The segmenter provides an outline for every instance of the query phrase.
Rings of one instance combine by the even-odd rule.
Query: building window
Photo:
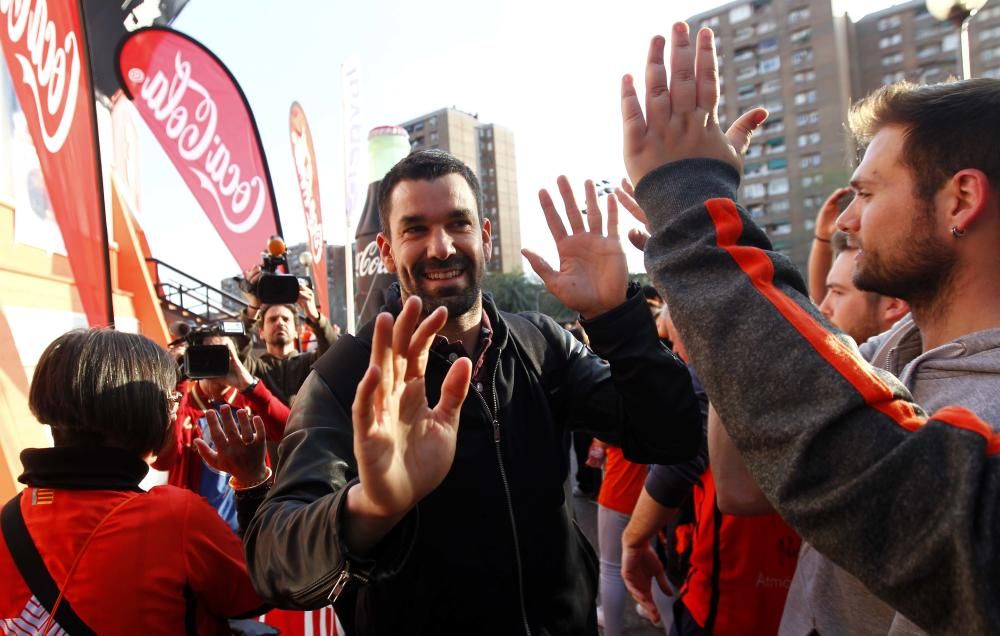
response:
[[[796,120],[799,127],[816,124],[818,123],[818,111],[809,111],[807,112],[798,114]]]
[[[920,47],[917,52],[917,58],[925,58],[932,57],[938,55],[941,51],[941,46],[938,44],[929,44]]]
[[[788,23],[791,24],[808,20],[810,16],[810,11],[808,7],[801,8],[790,11],[788,15]]]
[[[906,76],[905,71],[901,70],[893,73],[888,73],[882,77],[882,81],[883,85],[893,84],[894,83],[905,80]]]
[[[818,185],[822,185],[823,181],[823,177],[822,174],[816,174],[812,175],[807,175],[801,178],[801,184],[803,188],[808,188],[812,186]]]
[[[748,19],[752,13],[752,9],[750,4],[744,4],[732,8],[729,12],[729,22],[732,24]]]
[[[753,144],[748,147],[746,154],[746,158],[753,158],[760,157],[763,153],[763,149],[762,145],[758,144]]]
[[[901,18],[898,14],[878,20],[877,27],[878,31],[884,31],[901,26]]]
[[[738,87],[737,92],[737,96],[738,100],[747,99],[756,97],[757,92],[754,84],[745,84]]]
[[[945,52],[957,51],[959,44],[959,35],[955,33],[947,34],[942,40],[941,45],[941,50]]]
[[[769,113],[774,114],[782,112],[784,107],[784,102],[780,99],[775,100],[770,100],[763,103],[762,106],[767,109]]]
[[[803,147],[819,143],[821,140],[821,136],[819,132],[814,131],[814,132],[805,133],[799,135],[797,141],[798,147]]]
[[[775,92],[780,91],[782,87],[781,80],[779,79],[772,79],[766,81],[762,83],[761,88],[761,94],[767,94]]]
[[[774,31],[776,28],[776,23],[773,21],[763,21],[757,24],[756,31],[758,35],[760,35]]]
[[[881,62],[882,66],[892,66],[900,64],[903,62],[903,54],[901,52],[881,57]]]
[[[720,24],[720,15],[714,15],[706,18],[702,25],[702,26],[710,28],[717,28]]]
[[[902,42],[902,33],[896,33],[889,36],[884,37],[879,40],[879,48],[882,49],[900,45]]]
[[[771,236],[783,236],[791,234],[791,224],[786,222],[784,223],[778,223],[768,226],[768,231]]]
[[[757,46],[758,53],[764,54],[778,50],[778,39],[775,37],[769,37],[760,41]]]
[[[1000,59],[1000,47],[996,47],[991,49],[987,49],[981,52],[980,55],[981,60],[985,62],[989,62],[995,59]]]
[[[763,133],[769,133],[780,132],[784,130],[783,119],[779,118],[771,119],[766,121],[763,127]]]
[[[789,36],[790,41],[794,44],[803,43],[808,41],[811,37],[811,28],[804,28],[796,31],[792,32]]]
[[[978,37],[979,41],[983,41],[991,39],[1000,38],[1000,25],[991,29],[986,29],[980,32]]]
[[[802,155],[800,158],[800,168],[803,169],[820,166],[822,162],[822,157],[820,153],[811,153],[813,154]]]
[[[808,48],[793,52],[792,57],[792,65],[795,66],[812,63],[814,59],[813,50]]]
[[[812,90],[796,93],[794,97],[794,103],[796,106],[815,103],[816,99],[816,89]]]
[[[439,134],[436,132],[431,132],[429,135],[429,142],[432,144],[437,144],[439,141]]]
[[[437,116],[435,115],[436,116],[431,116],[428,120],[428,125],[430,129],[436,129],[437,125]]]
[[[769,171],[777,171],[784,170],[787,166],[787,160],[784,158],[776,158],[768,161],[767,163],[767,167]]]
[[[746,208],[752,219],[757,220],[763,218],[765,214],[765,210],[763,204],[753,204],[755,205],[750,205]]]
[[[808,70],[804,71],[796,72],[793,77],[794,82],[798,84],[803,83],[815,81],[816,75],[814,70]]]
[[[743,186],[743,197],[747,199],[762,198],[767,193],[767,189],[764,183],[751,183]]]
[[[777,55],[760,61],[759,70],[762,74],[776,71],[780,69],[780,59]]]
[[[416,123],[412,125],[412,129],[410,131],[411,133],[415,133],[423,130],[424,126],[424,122],[421,121]]]
[[[790,202],[786,199],[779,200],[768,202],[767,209],[767,213],[774,215],[786,213],[790,210]]]
[[[739,63],[755,59],[755,51],[754,47],[743,47],[735,50],[733,60],[734,63]]]
[[[770,138],[764,142],[765,150],[765,154],[779,154],[784,153],[786,149],[785,138],[782,136]]]
[[[754,27],[742,27],[737,29],[734,35],[734,39],[737,40],[746,39],[744,38],[752,37],[754,33]]]
[[[1000,67],[984,70],[979,76],[985,77],[992,78],[1000,78]]]
[[[766,170],[764,169],[763,164],[757,163],[748,163],[744,167],[744,176],[748,178],[759,176],[766,174]]]
[[[756,77],[757,73],[757,69],[756,66],[749,66],[740,69],[737,73],[736,78],[737,81],[740,81]]]
[[[788,193],[789,189],[789,182],[787,178],[778,178],[767,183],[767,194],[770,196],[784,194]]]

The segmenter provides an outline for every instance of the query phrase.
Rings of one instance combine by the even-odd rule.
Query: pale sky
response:
[[[365,128],[398,123],[449,105],[479,115],[481,121],[503,125],[514,132],[523,246],[538,250],[556,266],[555,251],[537,203],[538,188],[554,188],[556,176],[566,174],[580,193],[585,178],[620,180],[623,175],[619,97],[620,76],[633,72],[641,95],[643,64],[650,36],[668,33],[673,22],[720,5],[690,0],[545,1],[477,2],[450,0],[369,0],[365,2],[230,0],[192,0],[172,26],[199,40],[226,63],[245,91],[259,127],[272,176],[287,244],[305,241],[304,216],[288,139],[288,109],[297,100],[306,112],[314,136],[326,238],[330,244],[344,244],[343,162],[340,66],[354,54],[361,62]],[[212,284],[237,273],[238,268],[174,167],[143,122],[139,121],[142,186],[142,222],[155,256]],[[842,4],[853,18],[895,4],[893,0],[849,0]],[[627,245],[631,269],[641,269],[641,258]]]

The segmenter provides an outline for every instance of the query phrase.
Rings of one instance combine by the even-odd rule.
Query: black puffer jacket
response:
[[[351,404],[357,384],[367,368],[372,328],[369,324],[356,338],[346,336],[318,363],[300,392],[280,447],[275,484],[246,531],[245,548],[255,585],[263,597],[281,607],[314,608],[324,605],[337,582],[347,582],[335,605],[350,634],[597,634],[594,603],[598,578],[595,553],[569,516],[563,486],[568,470],[568,429],[583,429],[623,448],[627,457],[641,463],[670,463],[688,460],[699,450],[702,421],[686,367],[659,342],[649,310],[638,293],[621,306],[585,324],[598,357],[550,319],[534,312],[516,315],[499,312],[488,297],[484,304],[494,330],[483,386],[471,389],[463,406],[455,462],[443,483],[425,499],[382,541],[368,560],[350,554],[341,540],[344,495],[357,474],[352,448]],[[429,403],[435,405],[449,361],[432,353],[425,376]]]

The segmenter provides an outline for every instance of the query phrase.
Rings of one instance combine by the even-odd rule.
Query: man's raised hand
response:
[[[602,216],[593,182],[588,180],[585,184],[587,228],[584,224],[583,215],[579,209],[567,178],[560,175],[557,183],[572,233],[568,233],[549,193],[544,189],[539,192],[539,200],[549,228],[555,241],[560,260],[559,269],[555,270],[539,255],[525,248],[522,253],[550,292],[563,304],[586,318],[592,318],[612,309],[625,301],[628,282],[627,264],[618,233],[618,208],[615,196],[608,196],[607,235],[602,229]]]
[[[450,368],[442,384],[440,401],[431,409],[426,399],[424,376],[430,348],[434,337],[447,321],[447,309],[439,308],[421,321],[421,299],[411,295],[396,319],[384,312],[376,318],[369,369],[358,386],[352,410],[354,433],[354,451],[358,464],[360,487],[351,488],[349,505],[364,516],[390,521],[390,527],[442,482],[450,469],[454,459],[461,406],[467,394],[471,375],[471,361],[460,357]],[[380,537],[356,537],[351,546],[363,551]]]
[[[636,184],[651,171],[667,163],[690,158],[707,158],[725,161],[742,173],[742,158],[754,130],[766,119],[767,113],[763,108],[755,108],[739,117],[724,135],[720,129],[717,114],[719,91],[717,59],[713,32],[705,27],[699,31],[695,48],[686,23],[680,22],[674,25],[671,38],[670,77],[668,85],[664,53],[666,40],[661,36],[654,37],[650,45],[645,75],[646,87],[645,116],[640,105],[632,77],[627,74],[622,81],[621,100],[624,134],[624,159],[630,179]]]

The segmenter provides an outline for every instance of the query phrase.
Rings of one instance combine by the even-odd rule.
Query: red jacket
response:
[[[801,541],[797,534],[775,513],[745,517],[722,514],[716,504],[716,492],[711,469],[707,469],[693,491],[696,524],[688,577],[680,592],[680,599],[696,621],[705,631],[718,636],[751,634],[758,636],[777,634],[787,594],[796,565]]]
[[[26,449],[22,455],[26,473],[20,479],[28,484],[19,503],[30,535],[54,580],[77,615],[96,633],[110,636],[140,634],[184,634],[188,625],[195,626],[197,634],[228,634],[224,618],[251,614],[262,605],[250,583],[240,541],[213,509],[191,492],[163,485],[143,494],[136,486],[148,469],[142,461],[118,449]],[[44,609],[32,603],[32,595],[16,568],[4,539],[0,540],[0,633],[36,633],[47,616]],[[130,499],[102,524],[84,551],[68,584],[66,575],[88,537],[105,515],[125,499]],[[82,482],[96,487],[77,490]]]

